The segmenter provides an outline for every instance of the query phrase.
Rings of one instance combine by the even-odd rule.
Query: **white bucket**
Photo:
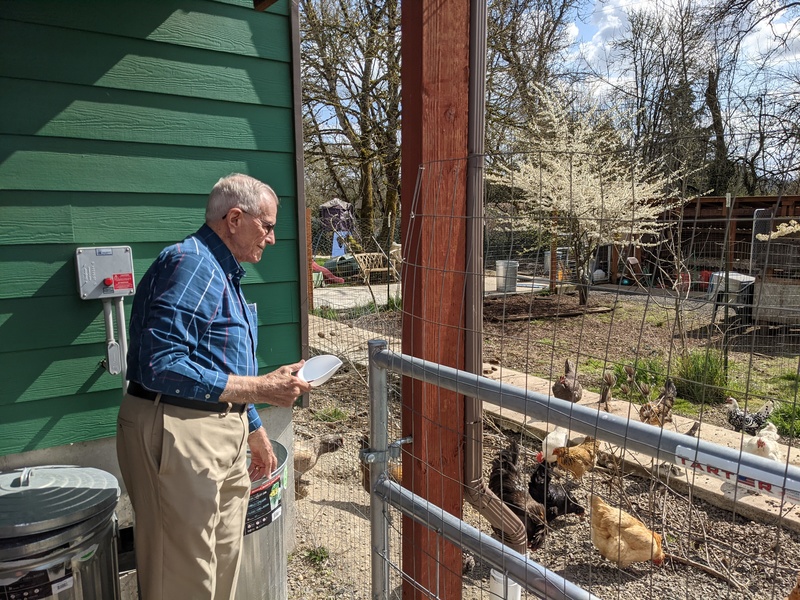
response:
[[[518,261],[504,260],[498,260],[496,263],[496,287],[498,292],[516,292],[517,278],[519,263]]]
[[[501,572],[491,569],[490,576],[489,596],[490,600],[520,600],[521,596],[521,586],[514,581],[504,576]]]

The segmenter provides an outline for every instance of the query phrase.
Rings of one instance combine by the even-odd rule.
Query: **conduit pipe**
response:
[[[485,93],[487,0],[470,0],[470,59],[468,118],[468,149],[466,210],[467,214],[465,281],[466,327],[465,352],[465,370],[477,374],[482,373],[483,267],[483,232]],[[472,397],[465,397],[465,430],[464,485],[466,498],[493,527],[503,532],[504,543],[523,555],[528,547],[526,531],[520,520],[488,487],[482,476],[483,422],[482,400]]]

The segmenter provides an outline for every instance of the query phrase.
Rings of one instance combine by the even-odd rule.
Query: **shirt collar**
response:
[[[246,274],[245,270],[233,255],[231,251],[218,235],[205,223],[195,234],[196,238],[207,246],[222,268],[228,278],[238,282]]]

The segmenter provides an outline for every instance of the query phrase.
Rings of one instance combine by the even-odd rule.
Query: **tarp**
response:
[[[353,231],[355,227],[355,212],[353,206],[349,203],[338,198],[335,198],[319,206],[319,216],[325,228],[332,231]]]

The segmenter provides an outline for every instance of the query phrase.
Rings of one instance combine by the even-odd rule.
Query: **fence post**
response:
[[[377,353],[387,349],[388,345],[385,340],[369,340],[368,345],[369,367],[368,375],[370,410],[370,448],[372,452],[366,457],[370,468],[371,565],[372,595],[373,600],[387,600],[389,591],[388,525],[385,516],[386,502],[374,493],[379,477],[387,471],[388,435],[388,401],[386,369],[375,362],[374,358]]]

